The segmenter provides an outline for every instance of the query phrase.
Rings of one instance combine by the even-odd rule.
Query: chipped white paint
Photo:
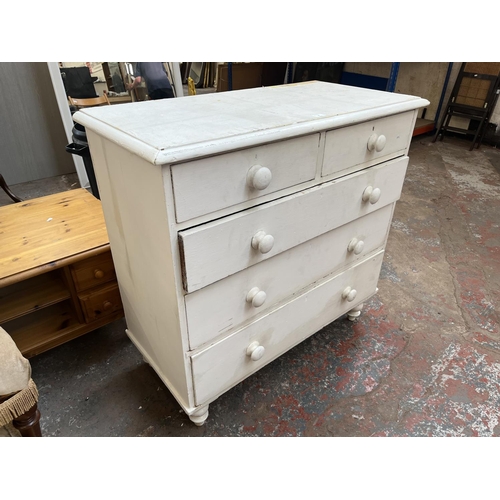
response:
[[[434,247],[439,247],[441,244],[441,240],[438,238],[427,238],[415,237],[414,240],[424,244],[427,246]]]
[[[402,232],[407,235],[411,235],[411,231],[409,227],[403,222],[396,219],[393,219],[392,224],[391,224],[393,228],[397,230]]]
[[[483,298],[480,302],[483,307],[484,305],[484,310],[479,313],[479,325],[482,329],[486,330],[491,333],[498,333],[498,324],[496,321],[495,312],[495,308],[494,304]]]
[[[500,188],[496,183],[488,182],[488,177],[497,176],[496,172],[491,170],[491,165],[485,157],[474,154],[474,152],[465,151],[462,159],[446,154],[446,148],[443,148],[442,155],[447,167],[449,174],[454,182],[459,186],[461,191],[477,193],[488,197],[489,200],[493,196],[500,196]]]
[[[492,185],[484,182],[485,175],[491,175],[491,170],[481,172],[481,167],[475,165],[473,166],[478,169],[475,172],[473,169],[469,168],[467,173],[457,171],[451,168],[447,169],[454,182],[458,184],[462,190],[473,191],[489,197],[500,195],[500,188],[496,185]]]
[[[495,435],[494,431],[500,420],[500,394],[498,390],[498,382],[500,378],[500,364],[489,361],[486,354],[482,354],[472,347],[454,343],[450,343],[441,356],[431,367],[430,377],[421,388],[420,392],[428,397],[409,398],[400,404],[399,417],[401,418],[409,411],[417,414],[424,411],[428,418],[423,420],[418,430],[414,429],[416,435],[430,435],[438,437],[453,436],[467,436],[474,432],[481,437],[489,437]],[[459,392],[462,387],[473,391],[484,396],[485,400],[481,402],[471,402],[466,394]],[[441,423],[440,412],[445,412],[453,424]]]

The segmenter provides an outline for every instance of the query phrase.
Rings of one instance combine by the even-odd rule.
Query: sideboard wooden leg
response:
[[[208,408],[209,410],[209,405],[205,405],[200,407],[199,408],[199,409],[189,416],[190,420],[198,426],[202,426],[205,422],[208,417],[209,413]]]
[[[362,308],[363,308],[363,303],[362,303],[357,306],[349,311],[347,314],[350,321],[354,321],[360,316]]]
[[[20,432],[22,437],[42,437],[39,421],[40,421],[40,412],[38,408],[36,403],[34,406],[30,408],[27,412],[12,421],[13,426]]]

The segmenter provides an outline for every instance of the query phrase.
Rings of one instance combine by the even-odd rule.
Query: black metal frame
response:
[[[497,92],[500,86],[500,74],[493,75],[474,73],[465,71],[466,63],[462,63],[458,76],[449,99],[446,111],[434,137],[433,142],[439,137],[442,142],[445,132],[449,131],[474,136],[469,150],[480,147],[496,102],[498,98]],[[476,107],[455,102],[462,83],[464,78],[471,78],[490,81],[490,85],[483,108]],[[450,126],[450,121],[453,116],[467,118],[478,122],[477,130],[468,130]]]
[[[0,173],[0,187],[14,202],[18,203],[23,201],[22,199],[18,197],[11,191],[4,178]]]

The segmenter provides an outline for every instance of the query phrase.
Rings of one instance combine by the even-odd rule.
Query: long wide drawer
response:
[[[334,272],[352,265],[384,246],[389,229],[393,208],[391,204],[367,215],[284,252],[276,256],[185,296],[185,301],[190,348],[194,349],[220,336],[230,332],[258,315],[262,315],[304,288]]]
[[[172,166],[171,169],[177,222],[181,222],[272,193],[310,180],[315,177],[319,143],[319,134],[306,136],[207,158]]]
[[[186,292],[191,293],[241,270],[263,261],[302,243],[398,200],[400,196],[408,161],[406,156],[323,184],[249,210],[180,232],[179,237],[184,285]]]
[[[375,293],[383,257],[383,251],[375,256],[366,260],[316,287],[226,338],[191,356],[194,388],[196,405],[201,405],[214,399],[291,348],[322,328]],[[350,297],[344,298],[344,292],[356,290],[355,298],[349,302]]]
[[[347,173],[405,154],[412,136],[415,113],[411,111],[406,113],[394,115],[362,123],[354,126],[331,130],[326,133],[325,146],[322,171],[322,176],[327,176],[347,170]]]

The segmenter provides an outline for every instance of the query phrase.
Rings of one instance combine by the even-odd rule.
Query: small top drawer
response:
[[[77,291],[81,291],[116,279],[116,276],[111,253],[109,251],[76,263],[71,266],[71,270],[75,285]]]
[[[324,156],[322,170],[323,177],[347,170],[344,174],[349,173],[374,164],[405,154],[412,136],[415,113],[411,111],[362,123],[352,126],[328,131],[326,135]]]
[[[172,166],[171,169],[177,222],[181,222],[272,193],[313,179],[315,175],[319,143],[319,133],[270,144],[246,149]]]

